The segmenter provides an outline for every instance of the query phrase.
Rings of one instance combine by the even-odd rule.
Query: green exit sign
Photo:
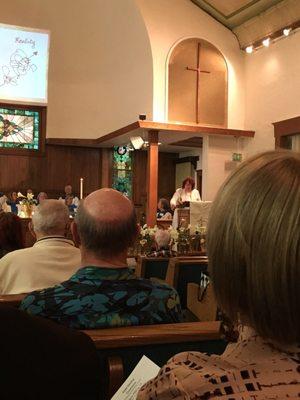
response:
[[[234,161],[241,162],[242,160],[242,154],[240,153],[233,153],[232,157],[232,161]]]

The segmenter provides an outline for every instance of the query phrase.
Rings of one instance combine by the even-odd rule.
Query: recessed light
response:
[[[286,36],[288,36],[290,34],[291,30],[291,28],[286,28],[283,30],[283,34]]]
[[[270,38],[267,38],[262,41],[263,46],[268,47],[269,47],[270,43]]]
[[[251,45],[252,46],[247,46],[246,49],[245,49],[248,54],[251,54],[253,51],[253,46]]]

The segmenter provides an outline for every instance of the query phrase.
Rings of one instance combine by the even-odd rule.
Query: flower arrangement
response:
[[[25,196],[21,193],[19,192],[17,195],[19,199],[22,199],[18,202],[21,204],[23,213],[25,218],[31,218],[33,211],[33,206],[37,204],[36,200],[34,198],[34,194],[32,193],[28,193],[27,196]]]
[[[19,191],[17,195],[19,199],[21,198],[20,204],[25,205],[34,205],[36,204],[36,200],[34,198],[34,194],[32,193],[28,193],[27,196],[25,196],[20,192]]]
[[[169,232],[172,240],[172,246],[175,251],[176,248],[177,253],[180,254],[193,253],[197,253],[204,249],[205,244],[206,232],[206,227],[204,226],[197,225],[193,227],[190,224],[186,227],[183,226],[177,229],[175,229],[172,227],[169,228]]]
[[[199,241],[199,246],[202,250],[206,250],[206,234],[207,230],[206,226],[196,225],[195,228],[195,235]]]
[[[138,241],[138,242],[141,247],[141,253],[146,254],[151,252],[152,247],[154,247],[155,241],[155,234],[157,231],[157,226],[153,227],[155,228],[148,227],[147,223],[141,227],[139,236]]]

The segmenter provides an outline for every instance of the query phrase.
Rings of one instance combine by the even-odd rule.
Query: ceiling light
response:
[[[253,46],[252,45],[247,47],[245,48],[247,49],[245,49],[248,54],[251,54],[253,51]]]
[[[291,28],[286,28],[283,30],[283,34],[286,36],[288,36],[290,34],[291,30]]]
[[[268,47],[269,47],[270,42],[270,38],[267,38],[262,41],[263,46]]]

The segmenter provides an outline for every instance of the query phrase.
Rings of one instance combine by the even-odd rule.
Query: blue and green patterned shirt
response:
[[[20,308],[32,314],[48,318],[75,329],[87,329],[122,326],[168,323],[181,322],[181,309],[178,293],[167,284],[155,283],[149,280],[135,278],[133,271],[128,268],[116,268],[116,269],[88,266],[80,269],[68,280],[56,286],[33,292],[26,296],[21,304]]]

